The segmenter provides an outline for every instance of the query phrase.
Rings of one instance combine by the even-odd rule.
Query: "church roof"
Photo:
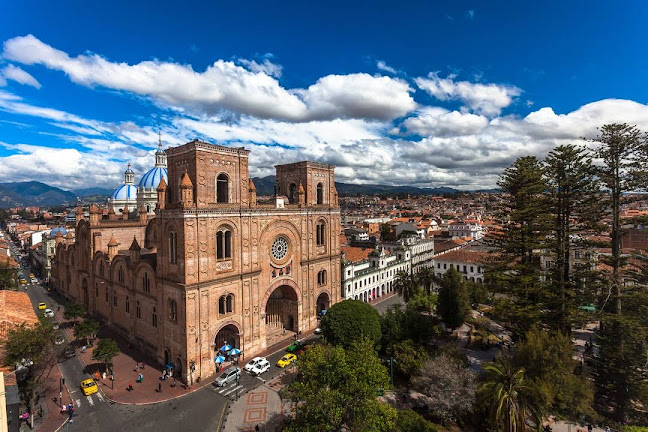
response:
[[[133,251],[137,251],[141,250],[141,248],[138,243],[134,235],[130,248],[129,246],[129,250]]]
[[[113,193],[112,198],[113,200],[124,201],[132,201],[136,200],[137,196],[137,188],[132,184],[123,184]]]
[[[159,183],[157,187],[157,191],[165,191],[167,188],[167,183],[165,179],[166,178],[162,178]]]
[[[108,244],[109,247],[118,246],[119,244],[116,240],[112,234],[111,237],[111,238]]]
[[[67,234],[67,230],[64,227],[60,226],[62,227],[57,227],[53,228],[50,232],[50,237],[55,237],[59,235],[63,236],[63,235]]]
[[[168,171],[166,167],[158,167],[156,166],[145,173],[140,180],[138,187],[140,189],[144,188],[149,189],[153,189],[157,188],[163,178],[165,181],[168,181]]]

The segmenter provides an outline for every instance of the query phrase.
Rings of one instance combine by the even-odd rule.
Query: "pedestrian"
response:
[[[134,371],[138,372],[136,371],[138,371],[140,367],[139,362],[136,362],[136,365]]]
[[[144,360],[141,364],[141,369],[145,369],[145,363]]]
[[[255,431],[258,432],[260,431],[260,427],[258,423],[255,427]]]
[[[611,432],[609,426],[607,426],[606,425],[605,432]]]
[[[73,418],[75,410],[76,409],[72,406],[71,410],[70,408],[69,418],[71,422],[73,422]]]
[[[171,385],[172,388],[175,388],[176,386],[176,379],[174,376],[173,381],[173,383]]]
[[[81,352],[84,353],[86,352],[86,346],[84,345],[83,344]]]
[[[158,383],[158,392],[162,393],[160,392],[162,392],[162,387],[161,383]]]
[[[587,427],[588,432],[592,432],[593,431],[593,427],[591,423],[589,423]]]
[[[127,389],[129,391],[130,391],[134,390],[132,381],[129,381],[129,383]]]

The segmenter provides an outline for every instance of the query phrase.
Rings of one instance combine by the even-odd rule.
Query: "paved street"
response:
[[[378,303],[373,303],[374,308],[381,314],[385,313],[389,307],[399,304],[400,305],[404,305],[402,298],[396,294]]]

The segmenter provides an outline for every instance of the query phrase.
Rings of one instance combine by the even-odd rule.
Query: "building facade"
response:
[[[106,220],[93,205],[87,221],[79,208],[75,242],[58,239],[56,259],[52,271],[56,289],[86,306],[87,310],[118,330],[134,344],[163,364],[174,362],[174,370],[189,382],[215,373],[214,356],[225,341],[243,350],[244,357],[251,357],[282,339],[317,328],[317,312],[340,300],[340,218],[333,166],[309,162],[277,166],[277,197],[269,204],[257,203],[255,187],[248,174],[248,151],[243,148],[222,147],[195,140],[184,145],[168,149],[168,183],[162,179],[157,188],[157,208],[153,219],[142,205],[136,218],[111,212]],[[281,193],[292,193],[296,187],[297,195],[287,200]]]
[[[393,282],[396,277],[397,273],[401,271],[409,273],[410,269],[410,254],[409,250],[403,249],[397,250],[394,254],[387,255],[384,248],[372,250],[367,259],[361,260],[356,262],[344,259],[342,271],[342,287],[343,291],[342,296],[347,299],[361,300],[367,302],[380,297],[393,291]]]

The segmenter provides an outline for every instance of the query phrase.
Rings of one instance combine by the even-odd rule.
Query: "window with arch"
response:
[[[140,302],[138,299],[136,302],[136,316],[139,320],[141,317],[141,307]]]
[[[148,273],[145,272],[142,277],[142,290],[147,293],[150,293],[150,278],[148,277]]]
[[[99,296],[99,286],[97,283],[95,286],[95,297],[98,298]]]
[[[216,238],[216,253],[217,259],[232,259],[231,240],[231,231],[227,228],[222,228],[217,231]]]
[[[323,185],[322,183],[318,183],[317,185],[316,192],[316,203],[319,205],[323,204]]]
[[[325,285],[327,282],[327,271],[325,270],[320,270],[318,273],[318,285]]]
[[[123,267],[120,267],[118,270],[118,282],[123,284],[125,279],[125,276]]]
[[[316,226],[316,245],[319,246],[325,246],[325,225],[324,221],[319,221]]]
[[[103,261],[100,261],[99,264],[99,272],[100,276],[104,276],[104,266]]]
[[[297,186],[295,183],[290,183],[289,188],[289,202],[290,204],[294,204],[298,203],[298,199]]]
[[[115,291],[113,294],[113,306],[115,307],[119,306],[118,305],[117,293]]]
[[[225,203],[229,202],[229,190],[228,192],[229,179],[226,174],[223,173],[217,176],[216,183],[216,203]]]
[[[173,231],[169,233],[168,246],[169,261],[172,265],[177,263],[177,233]]]
[[[130,313],[130,303],[129,298],[130,297],[126,296],[125,303],[125,309],[126,313]]]
[[[105,288],[105,302],[108,303],[109,301],[109,291],[107,285]]]
[[[152,310],[152,323],[153,327],[157,327],[158,324],[156,307],[153,307]]]
[[[219,298],[219,314],[226,314],[233,313],[234,311],[234,294],[226,294],[228,295],[224,295]]]
[[[177,304],[176,300],[172,299],[168,299],[168,314],[169,320],[173,321],[177,321]]]

